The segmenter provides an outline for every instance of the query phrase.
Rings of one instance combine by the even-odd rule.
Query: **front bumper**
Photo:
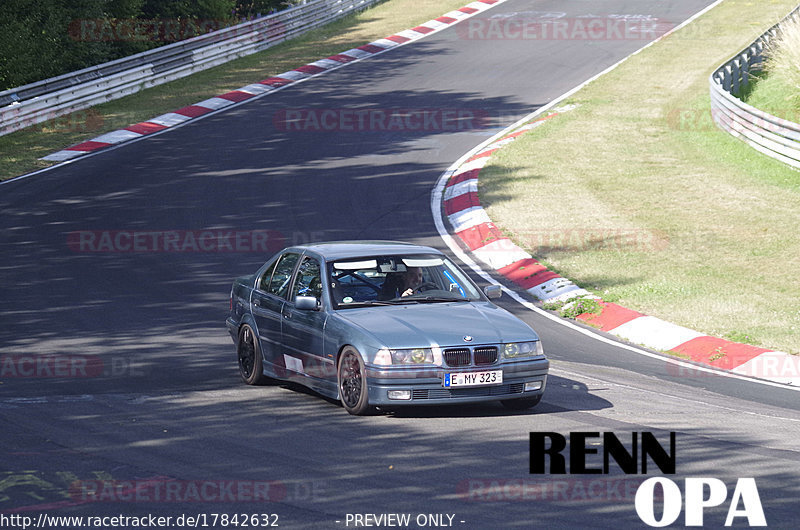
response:
[[[534,397],[544,393],[550,362],[545,358],[538,358],[530,361],[509,362],[477,367],[461,368],[441,368],[381,369],[377,367],[367,367],[367,381],[370,404],[378,406],[429,405],[491,401],[529,397]],[[503,383],[498,385],[445,388],[442,382],[445,373],[472,372],[503,369]],[[388,394],[390,390],[410,390],[411,399],[390,399]],[[524,391],[525,383],[541,382],[541,389]]]

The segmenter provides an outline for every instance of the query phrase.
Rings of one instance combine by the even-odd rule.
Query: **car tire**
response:
[[[249,385],[258,385],[263,383],[266,379],[263,373],[263,361],[258,341],[252,328],[248,325],[243,325],[239,332],[239,339],[237,345],[237,354],[239,370],[243,381]]]
[[[366,415],[372,413],[375,409],[369,405],[367,381],[363,359],[355,348],[348,346],[342,352],[339,359],[337,374],[340,401],[347,412],[353,415]]]
[[[542,394],[533,397],[512,399],[508,400],[502,400],[501,402],[504,407],[510,410],[514,410],[518,411],[525,410],[529,409],[537,405],[542,399]]]

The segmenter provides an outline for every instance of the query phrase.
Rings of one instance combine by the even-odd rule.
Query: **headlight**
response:
[[[543,349],[541,345],[541,341],[535,341],[533,342],[510,343],[503,345],[503,357],[506,359],[513,360],[523,358],[543,355]]]
[[[413,349],[380,350],[376,356],[375,363],[379,365],[405,365],[430,364],[434,363],[432,350],[428,348],[417,348]]]

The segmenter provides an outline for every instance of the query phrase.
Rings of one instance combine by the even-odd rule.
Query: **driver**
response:
[[[382,287],[380,299],[384,300],[388,300],[399,297],[404,297],[412,295],[417,287],[423,283],[423,276],[422,269],[418,267],[408,267],[406,272],[402,273],[392,273],[388,274]]]
[[[415,289],[423,283],[422,280],[423,276],[421,268],[417,267],[409,267],[403,277],[402,293],[402,297],[413,295]]]

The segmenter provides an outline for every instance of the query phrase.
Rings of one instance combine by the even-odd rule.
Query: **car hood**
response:
[[[529,326],[508,312],[490,303],[482,302],[455,302],[451,303],[432,303],[339,310],[339,317],[361,328],[373,336],[384,346],[392,349],[422,347],[437,345],[443,347],[456,346],[469,344],[474,345],[537,340],[538,336]],[[466,336],[472,337],[472,341],[465,341]]]

